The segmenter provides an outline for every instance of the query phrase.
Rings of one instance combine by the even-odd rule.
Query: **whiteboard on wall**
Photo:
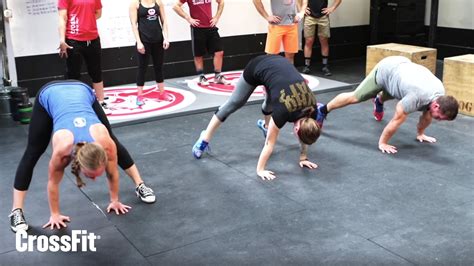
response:
[[[7,0],[7,7],[13,11],[13,17],[8,21],[11,34],[14,57],[28,56],[57,53],[59,44],[57,0]],[[98,21],[98,26],[102,47],[107,48],[131,46],[135,43],[129,20],[129,0],[102,0],[102,16]],[[229,36],[267,33],[267,22],[258,14],[251,0],[226,0],[224,10],[218,25],[220,35],[224,37]],[[165,12],[168,20],[169,36],[171,42],[190,40],[190,33],[189,24],[171,9],[178,0],[162,0],[165,6]],[[269,0],[264,0],[264,5],[270,13]],[[213,1],[214,15],[218,5]],[[185,11],[189,12],[186,3],[183,7]]]

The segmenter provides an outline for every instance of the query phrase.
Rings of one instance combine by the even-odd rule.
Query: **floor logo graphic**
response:
[[[205,75],[210,83],[209,85],[205,86],[198,84],[199,76],[191,80],[187,80],[187,85],[192,89],[204,93],[229,96],[233,91],[238,80],[242,74],[243,71],[234,71],[222,73],[228,81],[232,82],[230,85],[216,84],[214,81],[214,74]],[[316,88],[318,86],[319,82],[316,78],[311,76],[302,74],[308,84],[309,88],[312,89]],[[251,96],[264,96],[264,86],[258,86],[252,94]]]
[[[52,252],[76,252],[80,251],[85,252],[89,251],[96,252],[95,240],[101,239],[100,235],[96,235],[95,233],[88,233],[87,230],[72,230],[70,235],[61,235],[63,236],[53,235],[49,236],[43,235],[28,235],[26,231],[20,229],[16,234],[16,250],[19,252],[30,252],[34,251],[43,252],[49,251]]]
[[[136,87],[121,87],[105,88],[105,96],[108,97],[107,104],[112,114],[107,115],[108,119],[112,121],[138,119],[155,116],[184,108],[188,106],[194,102],[196,98],[193,93],[180,89],[168,87],[165,87],[165,91],[170,97],[170,101],[159,100],[159,89],[154,86],[145,86],[143,89],[143,100],[145,104],[140,106],[136,106],[136,99],[137,91]]]

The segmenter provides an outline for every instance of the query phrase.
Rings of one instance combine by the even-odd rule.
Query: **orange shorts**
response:
[[[297,23],[292,25],[269,25],[268,28],[268,35],[267,33],[265,52],[268,54],[279,54],[280,52],[281,45],[283,42],[284,51],[288,53],[298,53],[298,27]]]

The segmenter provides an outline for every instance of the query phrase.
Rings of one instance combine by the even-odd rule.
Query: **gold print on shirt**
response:
[[[303,82],[292,84],[289,86],[291,94],[287,94],[283,88],[280,92],[280,96],[279,99],[280,103],[284,104],[288,112],[292,112],[316,105],[316,101],[314,96],[312,92],[309,88],[305,81],[301,81]]]

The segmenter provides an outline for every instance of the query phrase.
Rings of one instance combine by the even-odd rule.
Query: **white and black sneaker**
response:
[[[137,197],[139,197],[141,200],[142,201],[146,203],[153,203],[156,201],[156,197],[153,190],[145,185],[145,183],[141,183],[135,190]]]
[[[199,78],[198,84],[202,86],[209,86],[210,84],[207,78],[203,75],[202,74]]]
[[[10,218],[10,225],[13,232],[18,232],[16,231],[22,230],[26,231],[29,228],[27,223],[26,222],[23,212],[21,208],[15,208],[8,217]]]

